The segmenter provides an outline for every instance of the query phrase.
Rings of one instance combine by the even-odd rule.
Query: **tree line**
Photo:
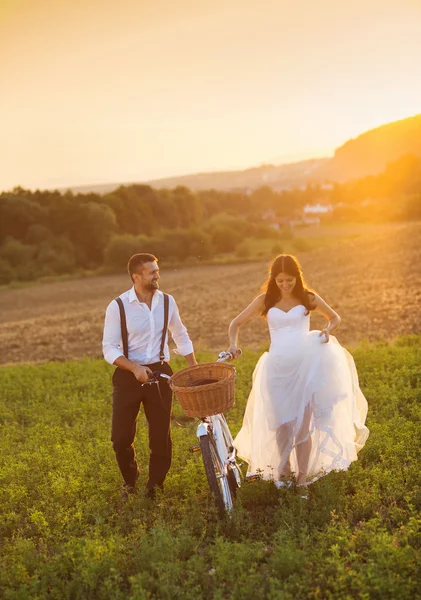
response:
[[[180,262],[189,257],[209,259],[216,254],[233,252],[245,237],[278,238],[278,233],[252,207],[253,200],[244,194],[216,192],[212,191],[194,194],[184,186],[170,190],[156,190],[147,185],[122,186],[107,195],[62,193],[58,191],[31,191],[20,188],[0,194],[0,284],[15,280],[29,280],[51,275],[70,273],[79,270],[95,270],[101,267],[110,271],[123,268],[131,254],[142,250],[155,253],[159,258],[168,262]]]
[[[291,235],[287,225],[283,231],[275,230],[265,218],[267,210],[283,224],[300,214],[306,204],[327,203],[334,207],[328,218],[338,221],[364,221],[413,220],[421,218],[421,158],[406,156],[390,164],[382,174],[332,186],[308,185],[302,189],[275,191],[266,185],[250,193],[211,190],[195,192],[180,186],[173,189],[154,189],[147,185],[122,186],[105,195],[52,191],[30,191],[19,187],[10,192],[0,193],[0,284],[16,280],[33,280],[44,276],[65,274],[81,270],[121,270],[131,255],[138,251],[149,251],[168,263],[181,262],[193,257],[197,260],[208,260],[219,254],[237,252],[241,257],[245,239],[251,238],[276,240]]]

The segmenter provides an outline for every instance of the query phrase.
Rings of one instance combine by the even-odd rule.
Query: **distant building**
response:
[[[308,204],[303,207],[305,208],[295,210],[293,215],[289,217],[279,217],[273,209],[264,210],[261,214],[262,218],[275,230],[279,230],[283,227],[288,226],[292,228],[297,227],[302,227],[314,225],[319,225],[321,221],[321,217],[331,213],[333,209],[332,205],[326,205],[318,203],[313,205]]]
[[[323,205],[319,203],[318,203],[314,205],[306,204],[303,210],[305,214],[327,214],[333,210],[333,206],[331,205]]]

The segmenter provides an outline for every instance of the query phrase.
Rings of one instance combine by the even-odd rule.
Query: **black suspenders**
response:
[[[164,349],[165,342],[168,325],[169,303],[169,298],[167,294],[164,294],[164,322],[161,342],[160,351],[160,360],[161,364],[163,364],[165,360]]]
[[[123,352],[125,357],[128,358],[128,334],[127,330],[126,317],[123,303],[120,297],[115,299],[118,304],[120,312],[121,333],[123,346]]]
[[[123,346],[123,352],[125,357],[128,358],[128,334],[127,329],[126,316],[123,303],[120,297],[115,299],[118,304],[120,312],[121,333]],[[164,294],[164,324],[162,334],[161,344],[160,349],[160,358],[161,364],[165,362],[164,348],[168,325],[169,307],[169,299],[168,294]]]

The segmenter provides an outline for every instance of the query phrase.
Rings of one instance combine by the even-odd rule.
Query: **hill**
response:
[[[145,182],[156,188],[173,188],[179,185],[186,186],[192,190],[215,189],[219,190],[254,189],[267,185],[276,190],[288,189],[328,180],[341,182],[355,178],[378,174],[383,171],[388,163],[404,155],[411,154],[421,157],[421,114],[412,117],[389,123],[363,133],[356,138],[349,140],[337,149],[332,158],[322,158],[281,165],[264,165],[243,170],[200,173],[154,180]],[[127,183],[103,184],[71,187],[72,191],[83,193],[93,192],[101,194],[107,193],[121,185],[129,185]]]
[[[335,181],[341,182],[369,175],[376,175],[382,172],[387,164],[402,156],[410,154],[421,157],[421,114],[413,117],[401,120],[384,125],[364,133],[354,139],[348,141],[335,151],[334,157],[319,167],[315,172],[316,179],[325,178]]]
[[[207,172],[171,177],[148,181],[148,185],[157,188],[173,188],[179,186],[185,186],[194,191],[205,189],[230,190],[248,188],[255,189],[267,184],[274,189],[283,189],[297,187],[312,179],[313,172],[322,167],[329,159],[321,158],[280,165],[263,165],[259,167],[253,167],[243,170]],[[110,192],[121,185],[129,185],[129,183],[116,183],[114,184],[101,184],[89,186],[75,186],[71,188],[73,192],[82,193],[93,192],[103,194]]]
[[[278,165],[264,165],[239,171],[202,173],[180,177],[166,178],[149,182],[153,187],[160,188],[164,187],[171,188],[181,185],[188,187],[193,190],[208,189],[229,190],[242,189],[257,189],[265,184],[276,190],[298,187],[312,180],[314,176],[320,169],[329,164],[329,159],[321,158],[293,163]]]

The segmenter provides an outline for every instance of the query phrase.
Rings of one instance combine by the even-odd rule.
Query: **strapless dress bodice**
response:
[[[296,305],[287,312],[275,307],[271,307],[267,313],[267,317],[271,342],[270,352],[274,352],[277,348],[284,351],[285,345],[292,346],[299,346],[301,341],[305,339],[308,335],[310,326],[310,314],[306,315],[307,309],[302,305]]]

